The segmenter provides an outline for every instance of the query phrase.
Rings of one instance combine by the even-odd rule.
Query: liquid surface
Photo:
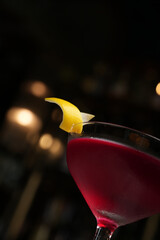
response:
[[[67,152],[67,161],[69,170],[95,217],[99,226],[108,227],[112,231],[118,226],[127,224],[141,219],[160,212],[160,160],[151,156],[124,145],[116,144],[118,143],[99,139],[87,138],[76,138],[78,139],[73,139],[68,143]]]

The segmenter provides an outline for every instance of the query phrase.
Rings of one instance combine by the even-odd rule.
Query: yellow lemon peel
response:
[[[93,118],[94,116],[94,115],[86,113],[82,113],[76,106],[69,102],[65,100],[58,98],[51,97],[49,98],[45,98],[45,101],[57,104],[61,109],[63,114],[63,118],[61,123],[59,127],[63,130],[67,132],[72,132],[70,131],[81,134],[83,127],[83,122],[87,122]]]

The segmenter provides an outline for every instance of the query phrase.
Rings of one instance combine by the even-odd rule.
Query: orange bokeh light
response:
[[[7,119],[8,121],[27,128],[31,130],[35,130],[36,131],[40,129],[42,125],[42,123],[39,117],[30,110],[25,108],[15,107],[14,107],[10,109],[7,114]]]
[[[160,81],[156,86],[156,91],[157,95],[160,95]]]

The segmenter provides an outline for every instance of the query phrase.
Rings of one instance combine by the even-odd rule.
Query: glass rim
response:
[[[98,121],[91,121],[87,122],[83,122],[79,123],[73,125],[73,129],[69,134],[68,141],[72,140],[76,138],[93,138],[102,139],[118,143],[136,149],[137,151],[141,151],[147,154],[149,154],[159,159],[160,161],[160,139],[142,131],[136,130],[132,128],[117,124],[113,123]],[[74,131],[74,127],[80,124],[84,127],[82,127],[82,131],[81,133],[77,133]],[[93,128],[90,127],[93,126]]]
[[[134,133],[136,133],[147,138],[153,139],[158,142],[160,143],[160,138],[156,137],[151,134],[149,134],[140,130],[137,130],[131,127],[128,127],[120,124],[107,122],[99,121],[90,121],[86,122],[82,122],[78,123],[72,125],[71,130],[72,131],[68,133],[71,135],[73,135],[82,136],[84,132],[83,133],[83,129],[82,127],[82,131],[81,133],[77,133],[73,131],[72,130],[75,126],[77,126],[81,124],[82,126],[89,125],[101,125],[113,127],[122,129],[126,130],[131,131]]]

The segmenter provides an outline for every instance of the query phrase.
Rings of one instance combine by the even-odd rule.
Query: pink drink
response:
[[[97,222],[100,227],[108,227],[112,232],[116,228],[121,225],[127,224],[160,212],[160,160],[157,158],[130,147],[113,142],[96,138],[77,138],[69,141],[67,149],[67,161],[70,172],[84,197],[90,208],[97,220]]]

